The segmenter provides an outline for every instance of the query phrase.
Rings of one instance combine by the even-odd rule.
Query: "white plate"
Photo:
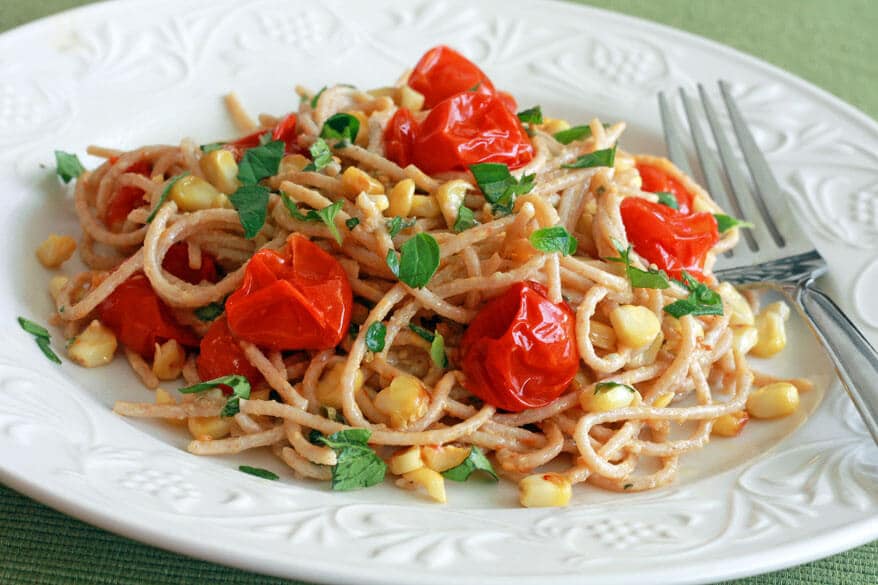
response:
[[[0,303],[4,344],[0,349],[0,477],[14,488],[89,522],[160,547],[256,571],[329,583],[396,583],[523,584],[550,577],[553,583],[623,583],[648,573],[650,583],[698,583],[768,571],[838,552],[878,537],[878,472],[875,447],[802,322],[792,324],[791,346],[773,370],[812,376],[819,384],[797,416],[774,423],[752,423],[741,440],[718,440],[685,461],[677,484],[654,493],[614,495],[582,487],[569,509],[517,510],[514,486],[481,484],[451,485],[449,505],[434,505],[388,486],[343,495],[297,481],[266,482],[233,470],[239,459],[196,458],[182,451],[187,439],[163,425],[119,419],[109,411],[114,399],[150,399],[123,362],[95,372],[47,362],[13,320],[18,314],[44,321],[49,312],[48,273],[34,262],[32,251],[49,231],[77,233],[68,193],[53,176],[53,148],[82,152],[88,143],[126,147],[176,140],[185,133],[204,142],[232,134],[218,96],[234,87],[254,111],[285,112],[295,107],[294,83],[316,87],[341,81],[369,87],[390,83],[428,47],[443,42],[463,50],[525,106],[539,102],[548,113],[582,121],[594,116],[631,123],[622,145],[631,150],[663,152],[654,94],[659,90],[728,78],[801,217],[832,267],[825,284],[873,342],[878,341],[878,154],[878,124],[830,95],[761,62],[699,38],[632,18],[572,5],[520,0],[361,3],[206,0],[191,2],[145,0],[94,5],[35,23],[0,36],[0,190],[3,194]]]

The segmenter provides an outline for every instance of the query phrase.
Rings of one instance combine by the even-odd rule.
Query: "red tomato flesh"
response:
[[[204,281],[214,283],[218,281],[218,277],[215,260],[213,256],[204,252],[201,253],[201,266],[198,270],[190,268],[188,256],[188,244],[184,242],[177,242],[170,247],[163,260],[162,264],[163,268],[175,276],[191,284],[198,284]]]
[[[529,281],[514,284],[504,293],[488,302],[470,324],[461,341],[462,369],[466,376],[465,388],[486,402],[504,410],[515,412],[543,406],[552,402],[567,388],[578,369],[579,357],[575,340],[575,314],[565,302],[554,304],[547,299],[545,286]]]
[[[655,166],[639,162],[636,166],[642,180],[642,185],[641,190],[652,193],[666,192],[672,194],[676,197],[680,212],[685,213],[692,211],[693,196],[679,181],[672,177],[665,171]]]
[[[440,45],[429,50],[421,57],[408,79],[409,86],[425,96],[424,109],[431,109],[444,100],[459,93],[468,91],[481,94],[490,95],[495,94],[495,89],[491,81],[477,65],[456,51],[446,46]]]
[[[202,380],[209,380],[228,375],[241,375],[247,378],[252,387],[258,384],[263,378],[259,370],[248,361],[243,351],[229,328],[226,316],[221,314],[211,325],[200,344],[200,352],[196,362],[198,373]],[[227,394],[232,390],[224,388]]]
[[[108,205],[104,219],[106,225],[113,231],[118,231],[131,211],[146,204],[144,197],[145,191],[135,186],[128,185],[118,188],[111,198]],[[125,172],[138,174],[149,177],[152,171],[152,164],[146,160],[140,160],[131,165]]]
[[[413,162],[413,153],[415,137],[417,129],[417,123],[409,109],[402,108],[397,110],[389,122],[383,135],[385,155],[402,167],[406,167]]]

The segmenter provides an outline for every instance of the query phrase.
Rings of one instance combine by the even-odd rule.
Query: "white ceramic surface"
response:
[[[206,0],[138,0],[96,5],[51,17],[0,36],[0,188],[5,206],[0,218],[0,332],[0,480],[40,500],[104,528],[168,549],[256,571],[327,583],[528,584],[551,578],[551,583],[698,583],[768,571],[838,552],[878,537],[878,453],[802,321],[793,322],[790,349],[767,370],[814,377],[819,388],[805,396],[801,413],[776,423],[752,423],[740,440],[719,440],[685,460],[677,484],[652,493],[613,495],[582,487],[568,509],[518,510],[514,486],[477,483],[451,486],[448,506],[437,505],[388,486],[343,495],[294,480],[269,458],[257,457],[257,464],[282,472],[282,482],[267,482],[235,471],[240,458],[206,459],[186,454],[184,435],[160,424],[119,419],[109,411],[114,399],[150,399],[123,362],[92,372],[48,363],[13,318],[21,314],[45,323],[49,311],[48,274],[34,261],[32,249],[51,231],[77,233],[68,191],[53,177],[54,148],[82,153],[88,143],[127,148],[189,136],[205,142],[233,134],[218,96],[234,88],[254,111],[285,112],[295,108],[294,83],[315,87],[342,81],[370,87],[389,84],[430,45],[450,43],[481,64],[498,86],[512,91],[524,107],[540,102],[545,112],[578,121],[626,119],[631,126],[622,143],[629,150],[663,153],[655,92],[727,78],[803,221],[832,268],[824,283],[875,344],[878,333],[878,124],[826,93],[768,65],[699,38],[628,17],[562,3],[497,0],[476,3],[459,0],[371,1],[367,3]]]

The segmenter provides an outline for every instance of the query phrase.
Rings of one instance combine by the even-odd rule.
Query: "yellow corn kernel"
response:
[[[380,391],[376,396],[374,401],[376,408],[389,418],[390,425],[394,428],[403,428],[408,424],[422,417],[427,411],[429,404],[429,396],[423,388],[420,381],[415,377],[407,375],[400,375],[393,379],[389,386]]]
[[[605,350],[615,350],[617,343],[616,331],[611,326],[592,319],[590,322],[589,339],[594,346]]]
[[[471,447],[466,447],[451,445],[438,446],[425,446],[421,448],[421,455],[426,466],[435,471],[440,473],[460,465],[469,455],[471,451]]]
[[[182,211],[195,211],[213,208],[216,201],[220,193],[212,184],[199,177],[193,175],[189,175],[181,178],[175,182],[170,191],[170,197]]]
[[[785,329],[785,322],[789,315],[789,308],[783,302],[775,302],[766,307],[756,316],[755,323],[758,333],[758,340],[751,350],[752,355],[762,358],[770,357],[783,350],[787,342]]]
[[[341,379],[345,366],[344,362],[339,362],[324,372],[317,384],[316,391],[316,399],[324,406],[338,409],[342,408],[341,391]],[[361,389],[364,381],[362,372],[358,370],[355,376],[355,392]]]
[[[433,218],[441,216],[441,211],[437,202],[431,195],[414,195],[412,198],[412,202],[410,214],[418,217]]]
[[[425,100],[425,96],[407,85],[403,85],[400,89],[399,94],[399,108],[405,108],[413,112],[420,111],[423,107]]]
[[[620,344],[635,349],[651,344],[661,330],[661,324],[657,316],[645,306],[635,305],[621,305],[611,311],[609,317],[618,340]]]
[[[646,366],[655,362],[664,342],[664,334],[660,330],[658,334],[650,345],[645,348],[640,350],[630,357],[626,365],[630,368],[637,368]]]
[[[369,199],[373,202],[378,210],[382,212],[389,208],[389,201],[387,196],[382,194],[376,195],[368,195]]]
[[[235,209],[229,198],[225,193],[219,193],[214,201],[213,208],[222,209]]]
[[[397,183],[391,190],[389,196],[389,215],[403,217],[408,217],[411,212],[413,198],[416,187],[412,179],[406,178]]]
[[[293,154],[282,157],[278,174],[282,174],[294,172],[301,172],[311,161],[302,155],[300,154]]]
[[[60,236],[56,234],[51,234],[47,239],[40,244],[36,251],[37,258],[43,266],[47,268],[57,268],[70,258],[76,249],[76,242],[71,236]]]
[[[546,117],[543,118],[543,123],[539,128],[548,133],[553,134],[570,128],[570,124],[566,120]]]
[[[364,171],[356,167],[352,166],[345,169],[341,176],[342,185],[346,194],[350,197],[355,197],[362,192],[369,194],[383,194],[385,191],[383,184]]]
[[[668,406],[672,401],[675,396],[675,393],[671,391],[662,394],[657,397],[653,403],[653,406],[657,408],[664,408]]]
[[[231,428],[231,418],[225,418],[218,416],[212,416],[210,417],[189,417],[187,420],[188,429],[193,438],[203,441],[210,440],[217,440],[229,435]]]
[[[792,384],[785,382],[776,382],[762,387],[752,392],[748,398],[746,406],[748,413],[754,417],[762,419],[775,418],[786,416],[792,413],[799,407],[799,396],[797,388]]]
[[[166,390],[162,388],[157,388],[155,392],[155,400],[156,404],[163,405],[172,405],[177,404],[176,399]]]
[[[639,403],[642,399],[640,395],[636,390],[632,391],[630,388],[620,384],[609,387],[602,387],[597,390],[584,389],[580,394],[580,406],[587,412],[605,412],[630,406],[635,403]]]
[[[560,474],[554,473],[545,473],[526,476],[520,480],[518,485],[520,502],[522,506],[529,508],[540,507],[563,507],[568,505],[572,495],[572,487],[570,481]]]
[[[444,217],[448,227],[453,227],[457,219],[459,210],[464,201],[467,190],[470,188],[470,184],[462,180],[453,180],[446,182],[439,186],[435,192],[435,197],[441,212]]]
[[[402,475],[423,467],[424,463],[421,457],[421,451],[419,446],[415,445],[406,449],[398,451],[389,459],[389,468],[391,472],[396,475]]]
[[[716,289],[727,307],[730,317],[730,325],[733,326],[754,324],[754,317],[752,309],[749,303],[745,298],[734,286],[727,282],[723,282]]]
[[[732,328],[733,336],[733,346],[737,351],[743,355],[745,355],[751,351],[758,341],[758,331],[756,327],[752,326],[739,326]]]
[[[355,117],[359,122],[359,127],[357,135],[354,142],[359,146],[363,146],[364,147],[368,145],[368,137],[369,133],[368,126],[368,119],[364,112],[360,110],[352,110],[352,111],[345,112]]]
[[[106,365],[113,359],[117,346],[117,341],[113,332],[97,320],[93,320],[85,330],[79,334],[67,348],[67,353],[71,360],[85,367],[91,368]]]
[[[739,434],[749,420],[749,414],[745,411],[738,411],[721,416],[715,419],[712,429],[712,434],[725,437],[733,437]]]
[[[66,286],[69,281],[68,277],[60,275],[57,275],[52,277],[49,283],[49,289],[50,295],[53,300],[57,301],[62,289]]]
[[[186,356],[184,349],[176,340],[171,339],[163,344],[156,343],[154,358],[152,366],[152,373],[160,380],[172,380],[177,379],[180,375],[185,362]]]
[[[406,480],[410,481],[425,488],[429,496],[440,503],[446,503],[446,497],[444,479],[439,473],[426,467],[422,467],[408,472],[403,475]]]
[[[239,184],[237,177],[239,169],[233,153],[231,151],[223,149],[219,149],[208,153],[201,158],[199,165],[207,180],[219,191],[227,194],[234,193],[237,189]]]

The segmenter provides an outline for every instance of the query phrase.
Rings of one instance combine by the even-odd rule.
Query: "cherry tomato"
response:
[[[114,193],[109,202],[104,219],[107,226],[114,231],[119,231],[131,211],[145,204],[143,196],[145,191],[135,186],[127,185],[121,187]],[[126,169],[125,172],[138,174],[149,177],[152,171],[152,165],[149,161],[144,159],[136,162]],[[116,163],[111,159],[111,165]]]
[[[497,96],[504,104],[511,113],[517,113],[517,102],[515,98],[509,93],[504,91],[498,91]]]
[[[288,154],[300,152],[297,142],[296,126],[297,122],[297,117],[295,113],[290,113],[279,122],[271,131],[271,140],[275,141],[278,140],[285,142],[285,152]],[[268,130],[261,129],[257,131],[223,145],[223,148],[232,152],[235,156],[236,160],[240,161],[246,150],[259,146],[261,138]]]
[[[156,342],[161,343],[174,338],[182,345],[194,347],[199,345],[198,338],[188,329],[176,322],[169,308],[165,305],[154,291],[147,277],[142,273],[137,273],[118,286],[97,308],[99,321],[114,331],[119,342],[149,360],[153,357]]]
[[[190,268],[188,257],[188,244],[184,242],[177,242],[170,247],[163,260],[162,264],[163,268],[175,276],[191,284],[198,284],[203,281],[207,281],[213,283],[217,282],[218,278],[215,261],[213,256],[203,251],[201,255],[202,259],[201,266],[198,270]]]
[[[710,213],[703,212],[693,213],[684,213],[661,204],[651,202],[635,197],[626,197],[621,204],[621,213],[628,238],[637,253],[666,272],[671,276],[679,279],[683,270],[700,280],[704,280],[704,263],[707,253],[719,240],[719,235],[716,220]]]
[[[402,108],[397,110],[389,122],[383,135],[385,155],[403,168],[412,163],[415,135],[417,128],[417,123],[409,109]]]
[[[243,351],[229,329],[226,315],[220,315],[211,325],[200,344],[200,352],[196,362],[198,373],[202,380],[209,380],[228,375],[241,375],[246,377],[252,386],[258,384],[263,378],[259,370],[248,361]],[[230,388],[223,388],[226,393],[232,392]]]
[[[515,412],[543,406],[552,402],[567,388],[578,369],[579,357],[575,339],[575,314],[565,302],[557,304],[550,302],[546,296],[546,289],[540,284],[530,281],[515,283],[504,293],[488,302],[471,322],[461,341],[462,369],[466,376],[465,388],[486,402],[499,408]]]
[[[248,263],[241,287],[227,299],[226,308],[230,328],[234,335],[262,346],[277,350],[324,349],[335,347],[348,332],[352,308],[352,291],[344,270],[333,257],[303,236],[294,234],[287,241],[287,248],[284,253],[266,249],[257,252]]]
[[[429,175],[454,170],[464,170],[472,164],[488,162],[503,163],[513,169],[523,166],[533,158],[534,150],[525,130],[517,116],[509,111],[499,97],[471,92],[463,92],[445,100],[432,109],[417,129],[413,149],[413,163]]]
[[[410,75],[407,84],[425,96],[424,109],[431,109],[444,100],[461,92],[468,91],[481,94],[490,95],[495,94],[495,89],[491,81],[478,66],[456,51],[446,46],[440,45],[429,50],[423,55]]]
[[[642,190],[647,192],[654,193],[663,192],[672,193],[676,197],[680,212],[684,213],[688,213],[692,210],[693,196],[679,181],[672,177],[665,171],[659,167],[643,163],[638,163],[636,167],[642,179]]]

